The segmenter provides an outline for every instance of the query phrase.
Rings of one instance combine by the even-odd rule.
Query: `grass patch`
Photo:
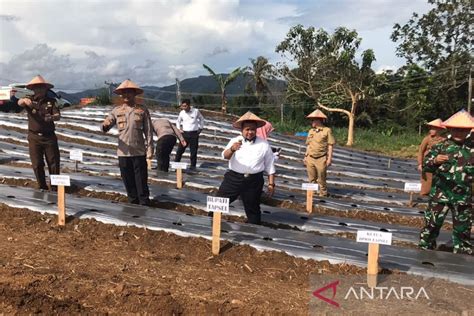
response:
[[[425,135],[423,133],[420,137],[417,132],[413,131],[400,129],[396,131],[379,128],[368,129],[356,128],[354,144],[352,148],[366,151],[375,152],[392,156],[410,158],[416,158],[418,147]],[[275,129],[281,133],[288,133],[293,134],[297,131],[308,131],[310,127],[309,124],[304,124],[294,121],[287,121],[282,123],[280,122],[274,124]],[[338,145],[345,146],[347,139],[347,128],[336,127],[332,129]]]

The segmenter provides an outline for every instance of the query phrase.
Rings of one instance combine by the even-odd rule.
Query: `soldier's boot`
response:
[[[453,211],[453,253],[473,254],[472,245],[470,241],[472,224],[471,217],[471,208],[467,205],[458,205]]]

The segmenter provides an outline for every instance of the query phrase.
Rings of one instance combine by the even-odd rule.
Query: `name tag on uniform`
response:
[[[302,184],[302,188],[303,190],[312,191],[318,191],[319,189],[319,184],[315,183],[304,183]]]
[[[187,169],[187,167],[188,163],[180,162],[170,162],[170,167],[173,169]]]

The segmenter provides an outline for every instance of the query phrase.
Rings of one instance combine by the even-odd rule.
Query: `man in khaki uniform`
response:
[[[129,202],[135,204],[150,205],[149,190],[147,182],[148,175],[147,166],[147,160],[151,160],[153,155],[153,129],[149,111],[143,106],[135,103],[135,99],[136,95],[142,94],[143,90],[130,80],[126,80],[113,92],[122,96],[123,104],[116,107],[110,112],[102,124],[102,129],[104,133],[108,131],[116,124],[119,133],[118,140],[118,147],[117,152],[122,179],[125,185]]]
[[[27,84],[26,88],[32,90],[35,94],[30,98],[22,98],[18,100],[18,105],[26,109],[28,117],[28,137],[29,151],[32,167],[36,177],[39,190],[48,190],[44,168],[44,157],[48,166],[49,174],[60,174],[60,155],[57,138],[55,134],[55,126],[54,121],[60,120],[60,111],[56,104],[56,100],[47,96],[48,90],[54,86],[47,82],[42,76],[38,75]]]
[[[323,120],[327,119],[326,115],[318,109],[307,116],[311,121],[312,128],[309,131],[306,143],[307,147],[304,160],[307,170],[309,182],[319,184],[319,196],[328,196],[326,181],[327,169],[332,163],[333,147],[335,143],[335,138],[333,137],[331,129],[323,125]]]

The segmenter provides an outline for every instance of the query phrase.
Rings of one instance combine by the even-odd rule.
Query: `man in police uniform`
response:
[[[306,143],[307,147],[304,160],[307,170],[309,181],[311,183],[319,183],[319,196],[328,196],[326,181],[327,169],[332,163],[333,147],[335,143],[335,138],[333,137],[331,129],[323,125],[323,120],[327,119],[326,115],[318,109],[307,116],[311,121],[312,128],[309,131]]]
[[[152,159],[153,151],[153,129],[149,111],[142,105],[136,104],[135,99],[136,95],[142,94],[143,90],[130,80],[126,80],[113,92],[122,96],[123,104],[114,108],[108,115],[102,124],[102,129],[104,133],[116,125],[119,133],[117,154],[118,156],[121,175],[123,181],[126,189],[129,202],[134,204],[149,205],[150,203],[149,197],[147,161]]]
[[[218,197],[228,197],[232,203],[239,195],[244,205],[248,223],[257,224],[261,224],[260,198],[263,191],[264,181],[263,173],[266,172],[268,176],[268,192],[270,196],[273,194],[275,186],[275,171],[273,154],[270,146],[267,141],[256,136],[256,129],[265,125],[265,121],[249,111],[232,125],[236,128],[241,130],[241,135],[230,140],[222,154],[223,158],[229,160],[229,169],[226,173],[217,194]]]
[[[38,75],[31,80],[25,87],[35,92],[31,98],[22,98],[18,100],[18,105],[26,109],[28,117],[28,135],[29,151],[32,167],[36,177],[39,189],[44,190],[48,189],[46,182],[44,167],[44,156],[48,166],[49,174],[60,174],[60,156],[57,138],[55,134],[55,126],[54,121],[60,120],[60,112],[56,104],[56,99],[47,97],[47,91],[54,86],[47,82],[42,76]]]

